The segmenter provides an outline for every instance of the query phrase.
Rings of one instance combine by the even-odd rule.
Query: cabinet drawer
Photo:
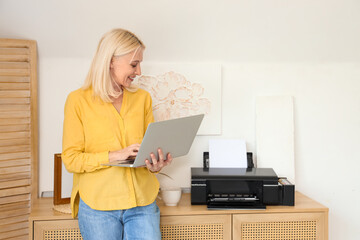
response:
[[[233,240],[266,240],[289,239],[323,240],[327,238],[327,229],[326,225],[327,218],[324,213],[274,213],[270,214],[233,214]]]
[[[222,239],[226,240],[231,239],[231,214],[227,215],[201,215],[175,216],[161,217],[161,225],[162,239],[165,240],[191,239],[214,240]]]
[[[34,224],[34,240],[78,240],[82,239],[79,228],[77,220],[50,220],[46,221],[35,221]]]

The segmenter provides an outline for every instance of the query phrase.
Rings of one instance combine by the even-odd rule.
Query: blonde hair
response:
[[[122,93],[122,91],[118,89],[115,89],[112,83],[113,81],[111,77],[110,70],[110,65],[111,61],[114,56],[118,57],[119,56],[125,55],[133,51],[137,52],[138,51],[145,48],[145,46],[141,40],[133,33],[127,30],[122,29],[114,29],[105,34],[101,39],[98,46],[89,71],[82,88],[85,89],[92,87],[94,95],[101,98],[104,102],[112,102],[111,98],[115,98],[119,97]],[[126,90],[132,91],[136,91],[137,87],[133,86]]]

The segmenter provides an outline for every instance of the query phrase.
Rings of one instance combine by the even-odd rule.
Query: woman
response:
[[[103,36],[99,44],[90,69],[82,88],[70,93],[65,104],[62,159],[67,170],[74,173],[72,194],[71,199],[72,214],[74,218],[78,215],[80,230],[84,240],[95,239],[160,239],[160,213],[155,201],[159,188],[159,184],[154,174],[172,162],[171,154],[164,155],[160,148],[158,160],[151,152],[152,163],[146,158],[144,167],[134,168],[110,167],[102,165],[117,160],[125,160],[136,155],[148,124],[154,121],[152,110],[152,101],[149,93],[144,90],[135,88],[132,84],[135,77],[141,74],[140,64],[143,59],[143,52],[145,47],[141,40],[129,31],[121,29],[114,29]]]

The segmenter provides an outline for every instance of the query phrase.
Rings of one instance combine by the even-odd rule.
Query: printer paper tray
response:
[[[258,201],[216,201],[211,201],[211,200],[207,202],[207,208],[210,209],[264,209],[267,207],[263,204],[262,204]]]
[[[207,209],[213,209],[211,210],[222,209],[220,210],[227,209],[231,209],[254,210],[261,210],[266,209],[266,207],[265,205],[257,206],[236,205],[207,205]]]

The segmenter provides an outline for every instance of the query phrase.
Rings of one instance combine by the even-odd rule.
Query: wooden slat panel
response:
[[[11,105],[20,104],[26,104],[30,103],[30,98],[26,98],[28,97],[24,98],[0,98],[0,104],[13,104]]]
[[[8,196],[12,196],[17,195],[30,193],[31,191],[31,187],[29,186],[24,186],[26,187],[22,187],[12,188],[4,189],[0,190],[0,197]]]
[[[30,104],[20,104],[16,105],[0,105],[0,112],[9,111],[30,111]],[[1,112],[0,114],[2,114]]]
[[[30,40],[20,39],[14,39],[2,38],[4,39],[0,39],[0,47],[3,48],[29,48],[31,46],[31,42],[34,42]]]
[[[0,82],[0,90],[29,90],[30,88],[30,83],[4,83]]]
[[[24,235],[15,237],[8,238],[7,240],[29,240],[29,234],[26,234],[28,235]]]
[[[0,62],[0,69],[28,69],[30,68],[30,64],[27,62]]]
[[[26,165],[30,165],[31,161],[31,159],[29,158],[25,159],[16,159],[5,161],[0,161],[0,168],[7,167],[21,166]]]
[[[29,229],[27,228],[23,228],[25,229],[14,230],[16,231],[10,231],[3,233],[0,234],[0,239],[10,239],[11,237],[15,237],[24,235],[25,234],[29,234]]]
[[[28,69],[0,69],[0,76],[28,76],[30,74],[30,70]]]
[[[22,205],[17,205],[11,206],[11,204],[9,209],[6,209],[4,208],[0,210],[0,215],[2,215],[10,213],[14,213],[16,212],[21,214],[16,214],[13,216],[25,215],[22,213],[25,213],[26,214],[28,210],[31,206],[30,201],[27,203],[22,203]],[[8,205],[7,203],[6,205]],[[1,216],[0,218],[1,220]]]
[[[30,97],[30,91],[24,90],[20,90],[14,91],[10,90],[6,90],[4,91],[0,91],[0,97],[3,98],[23,98]]]
[[[31,157],[31,153],[29,152],[20,152],[16,153],[10,153],[0,154],[0,160],[4,160],[19,159],[29,158]]]
[[[26,221],[22,222],[14,223],[12,224],[0,225],[0,233],[3,233],[8,231],[17,230],[25,228],[27,228],[29,223]]]
[[[26,47],[23,48],[17,47],[16,48],[12,47],[10,48],[0,47],[0,55],[29,55],[29,49]]]
[[[29,234],[26,234],[28,235],[24,235],[15,237],[8,238],[7,240],[29,240]]]
[[[31,144],[30,139],[31,138],[22,138],[18,139],[8,139],[0,140],[0,146],[4,146],[19,145],[29,145]],[[4,126],[0,126],[0,128],[2,127]],[[17,126],[16,124],[15,126]]]
[[[29,118],[31,115],[30,110],[26,111],[15,111],[1,112],[0,117],[1,118]]]
[[[0,135],[0,139],[8,139],[25,138],[29,138],[30,136],[30,132],[5,132]],[[0,159],[1,161],[1,156]]]
[[[7,132],[26,131],[30,131],[30,125],[28,124],[25,124],[21,125],[0,125],[0,133]],[[0,141],[0,146],[5,146],[3,145],[2,144],[1,139]],[[17,145],[19,145],[18,143]]]
[[[10,167],[0,168],[0,175],[3,174],[9,174],[22,172],[26,172],[31,171],[31,166],[17,166],[13,167]]]
[[[29,179],[22,179],[20,180],[10,181],[0,182],[0,189],[11,188],[21,187],[25,186],[29,186],[31,184],[31,180]]]
[[[38,180],[37,173],[38,144],[37,103],[37,69],[36,42],[30,40],[0,39],[0,239],[11,239],[15,240],[28,239],[29,235],[28,220],[32,201],[37,197],[38,186],[37,185]]]
[[[30,81],[30,77],[18,76],[0,76],[0,83],[29,83]]]
[[[29,215],[28,214],[24,214],[26,215],[22,215],[13,217],[6,218],[4,219],[0,219],[0,225],[7,224],[15,223],[18,222],[27,221],[29,217]]]
[[[0,62],[29,62],[30,58],[29,55],[0,55]]]
[[[1,215],[0,214],[0,219],[1,219],[9,217],[13,217],[18,216],[25,215],[30,213],[30,208],[22,208],[18,209],[6,211],[3,211]]]
[[[29,124],[30,122],[30,118],[26,118],[14,119],[1,119],[0,117],[0,125],[12,125],[25,124]]]
[[[32,176],[31,175],[29,171],[27,172],[16,173],[6,174],[0,174],[0,182],[9,181],[20,179],[28,179]]]
[[[2,214],[2,213],[7,211],[19,209],[30,208],[31,206],[30,201],[25,201],[27,202],[21,202],[6,204],[0,205],[0,214]]]
[[[18,209],[23,208],[29,208],[31,206],[30,201],[20,201],[22,202],[18,202],[6,204],[1,204],[0,207],[0,213],[5,211]]]
[[[29,201],[31,197],[30,194],[25,194],[23,195],[10,196],[6,197],[0,198],[0,204],[5,204],[14,203],[22,201]],[[1,222],[0,220],[0,224],[2,224]]]
[[[0,147],[0,153],[12,153],[28,151],[30,152],[30,145],[21,145],[17,146],[8,146]]]
[[[29,186],[31,184],[31,180],[29,179],[23,179],[19,180],[9,181],[0,182],[0,189],[11,188],[26,186]]]

